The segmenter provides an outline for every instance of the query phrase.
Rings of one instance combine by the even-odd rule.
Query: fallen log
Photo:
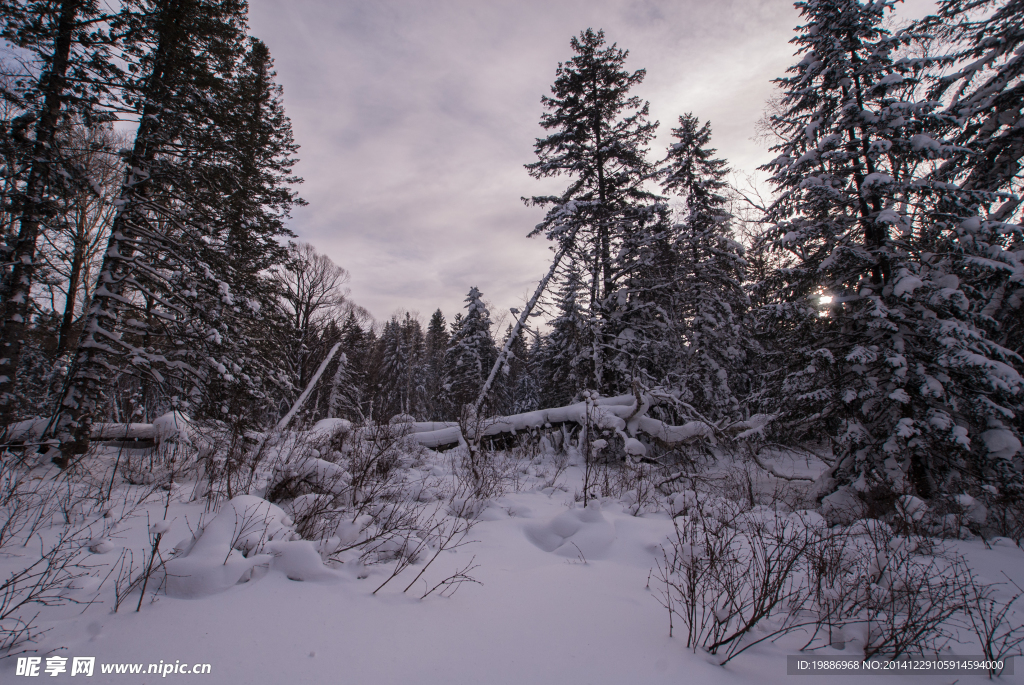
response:
[[[638,411],[637,398],[631,394],[592,400],[589,420],[597,429],[619,433],[625,438],[635,438],[639,432],[670,447],[700,439],[715,440],[723,431],[711,424],[697,420],[676,427],[645,414],[658,401],[643,395]],[[482,419],[477,426],[467,427],[468,437],[493,437],[569,424],[585,425],[588,421],[588,405],[585,401],[564,406],[538,410],[507,416]],[[193,432],[190,420],[183,415],[171,413],[158,418],[153,424],[139,423],[97,423],[92,425],[92,439],[102,441],[151,441],[156,444],[181,434]],[[458,422],[411,422],[401,422],[408,429],[410,437],[424,447],[435,449],[456,446],[464,436]],[[5,443],[30,443],[37,440],[48,423],[48,419],[32,419],[7,426]],[[757,415],[746,421],[736,423],[724,429],[739,439],[756,436],[775,416]],[[346,434],[353,429],[352,423],[341,419],[327,419],[320,422],[309,431],[315,434]]]

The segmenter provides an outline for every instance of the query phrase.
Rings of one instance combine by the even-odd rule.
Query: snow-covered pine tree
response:
[[[408,374],[410,362],[407,346],[403,338],[401,324],[397,316],[393,316],[384,326],[378,341],[380,349],[380,362],[376,378],[375,418],[380,421],[386,421],[395,415],[405,413],[405,380]]]
[[[424,373],[425,399],[427,411],[427,419],[433,421],[440,421],[448,417],[444,405],[442,396],[445,376],[445,354],[448,344],[449,336],[445,319],[441,310],[437,309],[433,314],[428,324],[425,340],[424,359]]]
[[[505,395],[508,399],[506,414],[517,414],[537,410],[540,406],[540,385],[537,378],[536,360],[531,354],[531,350],[527,344],[526,331],[521,331],[512,342],[508,359],[507,367],[509,371],[504,383],[506,388]],[[510,325],[509,334],[513,330]]]
[[[110,371],[126,364],[131,372],[160,385],[168,373],[182,378],[175,406],[182,407],[201,397],[203,379],[212,372],[224,376],[236,373],[235,362],[224,363],[201,353],[207,341],[216,344],[219,332],[199,302],[215,296],[230,304],[230,285],[211,268],[205,243],[215,231],[223,199],[206,176],[224,157],[225,140],[207,134],[221,125],[219,100],[230,93],[229,82],[244,49],[245,3],[241,0],[132,0],[125,3],[112,25],[124,37],[121,57],[129,64],[119,88],[120,106],[134,115],[138,124],[132,149],[125,152],[126,169],[96,290],[84,316],[83,330],[65,392],[56,431],[62,443],[62,464],[88,449],[91,424],[102,402]],[[121,315],[128,308],[133,316]]]
[[[269,270],[286,262],[290,251],[278,241],[293,234],[283,225],[292,206],[304,204],[291,187],[302,181],[291,174],[297,148],[283,107],[281,88],[274,81],[273,62],[265,43],[250,37],[249,46],[230,81],[229,96],[222,99],[218,128],[206,131],[211,137],[220,136],[226,141],[224,159],[205,175],[221,197],[221,215],[212,217],[214,229],[206,241],[201,242],[209,265],[231,295],[229,304],[220,292],[203,306],[220,335],[207,351],[207,355],[239,369],[228,378],[222,374],[212,374],[204,390],[206,407],[221,408],[227,403],[237,421],[258,422],[274,395],[282,392],[271,383],[283,352],[271,330],[289,325],[278,304],[278,283],[267,275]],[[323,355],[336,341],[329,336],[319,341]],[[330,263],[325,273],[346,276]]]
[[[922,21],[919,29],[952,43],[956,50],[941,61],[959,67],[956,71],[936,77],[930,90],[930,98],[943,101],[944,112],[948,115],[952,140],[958,145],[936,171],[936,176],[955,178],[963,189],[1005,191],[1007,195],[991,214],[990,220],[1008,222],[1020,217],[1021,198],[1014,193],[1021,188],[1021,163],[1024,158],[1024,111],[1024,85],[1021,80],[1024,70],[1024,4],[1014,0],[943,0],[939,5],[938,12]]]
[[[952,141],[959,145],[933,174],[940,180],[956,180],[963,188],[1006,193],[984,218],[975,239],[986,244],[979,249],[992,261],[976,262],[977,272],[969,283],[977,290],[973,297],[991,319],[989,330],[993,339],[1024,356],[1024,241],[1021,234],[1021,169],[1024,152],[1024,3],[992,0],[944,0],[936,15],[923,20],[921,29],[957,47],[945,60],[954,68],[934,80],[929,97],[942,101]]]
[[[11,153],[5,161],[16,168],[5,169],[9,181],[3,203],[17,223],[17,232],[6,235],[0,249],[0,316],[0,428],[12,421],[19,402],[14,392],[27,327],[39,235],[53,217],[53,189],[62,186],[91,187],[86,169],[60,153],[67,148],[56,144],[59,129],[73,120],[89,123],[106,118],[105,85],[118,72],[110,57],[111,37],[107,31],[104,12],[95,0],[3,0],[0,5],[3,21],[0,38],[31,57],[32,65],[19,74],[12,74],[4,90],[4,100],[20,112],[3,131],[4,149]]]
[[[352,365],[346,354],[342,352],[338,356],[334,371],[331,375],[326,410],[326,418],[343,418],[353,421],[361,421],[366,418],[362,415],[359,399],[361,395],[357,382],[357,378]]]
[[[483,295],[476,287],[472,287],[466,298],[465,315],[456,317],[453,323],[453,330],[445,356],[446,375],[444,385],[446,404],[455,415],[459,415],[465,405],[475,402],[492,366],[497,359],[498,351],[491,333],[491,323],[488,310],[482,299]],[[481,408],[483,416],[494,410],[490,403]]]
[[[365,388],[366,377],[365,373],[369,352],[366,348],[366,336],[357,319],[354,311],[349,311],[341,325],[340,338],[342,345],[340,359],[331,379],[328,409],[328,416],[348,419],[354,421],[362,421],[366,419],[364,399],[367,395]]]
[[[522,331],[511,341],[508,354],[499,376],[493,386],[492,403],[495,413],[503,415],[515,414],[533,410],[539,408],[539,386],[536,379],[534,366],[530,358],[526,340],[526,331]],[[513,325],[509,324],[502,345],[506,344],[513,330]]]
[[[587,295],[582,275],[576,263],[571,261],[566,268],[562,283],[555,294],[556,315],[550,324],[550,332],[544,337],[541,347],[539,364],[541,371],[541,405],[545,407],[563,406],[575,400],[584,389],[593,387],[593,330],[588,313],[584,306]]]
[[[425,361],[426,347],[425,338],[420,320],[407,311],[402,322],[401,331],[408,361],[405,374],[402,380],[403,410],[405,414],[411,415],[420,420],[425,420],[427,409],[425,394],[426,390],[426,376]]]
[[[686,324],[679,296],[686,285],[683,281],[684,269],[676,243],[677,226],[673,225],[667,205],[657,205],[649,212],[638,215],[626,228],[614,262],[619,285],[615,295],[615,306],[605,324],[605,332],[612,334],[611,349],[605,352],[605,365],[614,372],[605,374],[607,382],[605,392],[612,394],[631,392],[634,381],[647,386],[667,386],[678,380],[678,368],[684,345]]]
[[[930,177],[939,159],[959,149],[934,133],[947,122],[931,99],[919,99],[921,74],[929,60],[894,56],[915,37],[909,32],[887,33],[882,22],[893,3],[807,0],[796,4],[805,20],[794,41],[802,58],[778,83],[783,92],[780,112],[771,118],[784,140],[773,148],[779,155],[765,166],[779,192],[766,217],[772,224],[764,242],[790,259],[772,278],[776,302],[761,309],[762,322],[777,338],[790,361],[778,379],[770,409],[779,416],[777,429],[809,439],[828,437],[837,459],[817,485],[820,496],[846,484],[860,492],[876,487],[928,497],[982,483],[1020,481],[1010,460],[1019,449],[1020,438],[1007,423],[1019,409],[1024,390],[1016,355],[988,339],[961,285],[978,255],[979,212],[997,198]]]
[[[681,221],[675,228],[674,245],[680,270],[675,280],[676,319],[685,320],[685,344],[679,356],[680,365],[673,371],[682,383],[691,402],[703,415],[716,419],[740,418],[742,399],[749,384],[752,344],[745,316],[750,304],[743,287],[746,264],[743,247],[734,239],[725,194],[727,169],[725,161],[715,157],[716,150],[710,148],[711,130],[709,122],[702,124],[691,113],[679,117],[679,127],[671,131],[676,142],[670,144],[667,158],[663,164],[662,188],[685,199],[685,208]],[[672,290],[673,284],[665,284],[663,288]]]
[[[387,420],[400,413],[423,419],[425,414],[424,391],[424,338],[419,321],[407,312],[402,320],[396,314],[385,325],[378,342],[380,359],[376,377],[376,397],[375,408],[378,420]]]
[[[524,344],[526,348],[525,367],[525,372],[521,374],[514,392],[514,404],[513,409],[514,413],[531,411],[541,408],[541,398],[542,384],[540,376],[541,372],[542,348],[541,336],[535,330],[530,333],[528,346]]]
[[[544,220],[529,235],[544,233],[549,239],[562,240],[575,235],[572,258],[581,260],[589,281],[589,323],[595,343],[592,385],[600,390],[605,386],[603,348],[610,344],[601,324],[615,304],[608,300],[617,288],[614,257],[619,247],[624,223],[631,221],[636,208],[650,204],[655,197],[643,187],[654,171],[646,156],[646,146],[653,136],[658,123],[648,121],[649,104],[628,92],[645,78],[645,70],[630,72],[623,68],[628,52],[606,44],[603,31],[586,30],[570,41],[575,54],[568,62],[559,64],[550,97],[541,98],[546,111],[541,118],[541,126],[552,133],[534,143],[538,161],[525,166],[535,179],[566,175],[572,180],[562,195],[533,197],[530,203],[549,208]]]

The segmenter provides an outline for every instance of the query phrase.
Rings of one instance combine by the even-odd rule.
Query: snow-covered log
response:
[[[157,418],[153,423],[93,423],[91,427],[91,439],[99,441],[152,441],[156,444],[169,441],[184,441],[193,442],[197,434],[190,419],[180,412],[171,412]],[[8,443],[32,443],[39,442],[50,423],[49,418],[36,418],[17,422],[8,426],[3,440]]]
[[[596,399],[589,419],[601,430],[627,431],[632,439],[638,431],[671,446],[699,438],[715,439],[715,428],[701,421],[692,421],[680,426],[672,426],[644,414],[653,403],[646,397],[638,412],[635,396],[629,395]],[[479,429],[481,437],[491,437],[503,434],[510,434],[568,423],[583,424],[587,422],[587,402],[580,402],[565,406],[539,410],[503,417],[494,417],[481,421]],[[457,445],[461,434],[457,423],[442,424],[444,428],[434,428],[438,422],[428,423],[414,423],[412,437],[426,447],[433,448]]]
[[[639,419],[638,426],[639,430],[668,444],[677,444],[700,437],[707,438],[714,438],[714,429],[706,423],[699,421],[692,421],[680,426],[672,426],[658,420],[644,416]]]
[[[440,447],[449,446],[458,444],[461,433],[457,425],[454,427],[449,427],[438,430],[415,432],[411,435],[418,443],[425,447],[433,449]]]
[[[700,438],[715,439],[716,429],[703,421],[691,421],[681,426],[672,426],[645,414],[657,402],[643,396],[639,411],[635,396],[623,395],[593,400],[590,420],[598,429],[626,433],[632,439],[639,432],[668,445],[674,445]],[[580,402],[564,406],[537,410],[514,415],[484,419],[477,428],[482,438],[546,428],[567,423],[583,424],[587,422],[587,402]],[[158,444],[184,432],[190,438],[193,432],[190,421],[181,414],[168,414],[152,424],[133,424],[106,423],[93,425],[93,440],[151,440]],[[462,435],[458,422],[405,422],[410,437],[422,446],[433,449],[457,445]],[[327,438],[348,433],[353,429],[352,424],[344,419],[324,419],[307,431],[314,438]],[[46,419],[19,422],[9,427],[8,441],[29,441],[46,426]],[[773,417],[757,416],[746,422],[733,425],[732,429],[746,429],[739,437],[757,431]]]

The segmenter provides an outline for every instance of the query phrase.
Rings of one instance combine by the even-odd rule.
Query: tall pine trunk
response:
[[[36,130],[36,136],[32,151],[32,161],[24,193],[20,201],[19,231],[12,254],[13,267],[3,287],[3,328],[0,334],[0,426],[6,426],[13,418],[17,400],[14,393],[29,315],[29,305],[35,268],[36,246],[44,213],[45,199],[55,162],[53,145],[63,106],[67,98],[67,75],[74,29],[84,0],[64,0],[61,7],[50,65],[43,77],[44,103]]]
[[[90,446],[91,428],[99,403],[107,386],[107,375],[112,365],[108,360],[119,337],[116,329],[124,297],[125,281],[131,278],[135,236],[132,218],[152,189],[149,169],[157,154],[161,112],[167,98],[172,58],[183,38],[180,18],[187,10],[188,0],[172,0],[163,7],[158,24],[158,38],[153,61],[153,68],[144,88],[143,98],[145,102],[117,203],[118,210],[114,218],[95,289],[84,314],[83,329],[61,403],[61,415],[57,423],[56,433],[61,442],[60,467],[65,468],[74,456],[84,454]]]

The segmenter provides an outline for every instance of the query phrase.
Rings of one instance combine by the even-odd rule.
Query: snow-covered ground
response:
[[[111,530],[112,526],[150,486],[117,483],[104,510],[70,512],[78,528],[87,527],[92,550],[80,562],[91,567],[68,595],[80,604],[26,607],[44,633],[21,649],[33,650],[0,661],[0,680],[17,683],[17,657],[42,657],[40,676],[49,656],[69,657],[67,679],[72,657],[97,657],[92,682],[142,682],[195,677],[219,683],[780,683],[799,676],[787,676],[787,654],[797,654],[808,635],[799,632],[759,644],[722,667],[713,656],[687,649],[679,617],[669,638],[669,616],[661,602],[657,566],[674,533],[671,511],[681,509],[685,496],[638,497],[635,490],[589,501],[586,509],[578,499],[585,473],[578,452],[571,449],[565,470],[556,474],[558,457],[542,452],[506,462],[502,492],[462,508],[477,515],[459,547],[441,552],[407,592],[403,592],[434,554],[436,540],[394,579],[372,594],[394,572],[396,560],[362,564],[359,548],[337,554],[325,565],[318,554],[343,545],[340,536],[360,534],[348,521],[325,546],[294,539],[288,501],[285,515],[254,497],[219,504],[220,519],[205,511],[205,500],[192,500],[195,483],[177,483],[170,493],[160,488]],[[464,525],[466,519],[443,515],[453,507],[444,497],[454,489],[453,455],[419,448],[401,458],[395,472],[441,525]],[[983,581],[1024,584],[1024,551],[1005,538],[988,545],[978,538],[943,543],[966,557]],[[167,567],[170,579],[155,573],[138,612],[137,589],[113,612],[123,549],[133,550],[135,565],[141,568],[156,532],[161,533],[163,554],[179,550]],[[62,527],[42,528],[28,544],[4,547],[0,562],[4,576],[27,565]],[[823,464],[776,453],[769,466],[786,475],[815,476]],[[146,675],[148,664],[210,664],[210,675]],[[980,682],[984,675],[886,675],[888,682]],[[846,648],[820,647],[813,654],[853,660],[861,656],[853,639]],[[980,655],[964,630],[943,654]],[[239,541],[239,520],[259,509],[251,546]],[[142,675],[101,673],[101,664],[144,664]],[[754,469],[753,492],[789,484]],[[421,600],[429,588],[462,569],[468,578],[459,588],[443,586]],[[849,675],[813,676],[817,682],[854,682]],[[728,480],[731,464],[704,473]],[[189,543],[202,520],[206,528],[196,544]],[[52,478],[53,472],[40,467],[32,475]],[[1020,682],[1021,675],[1004,675],[1003,682]],[[110,447],[101,459],[117,459]]]

